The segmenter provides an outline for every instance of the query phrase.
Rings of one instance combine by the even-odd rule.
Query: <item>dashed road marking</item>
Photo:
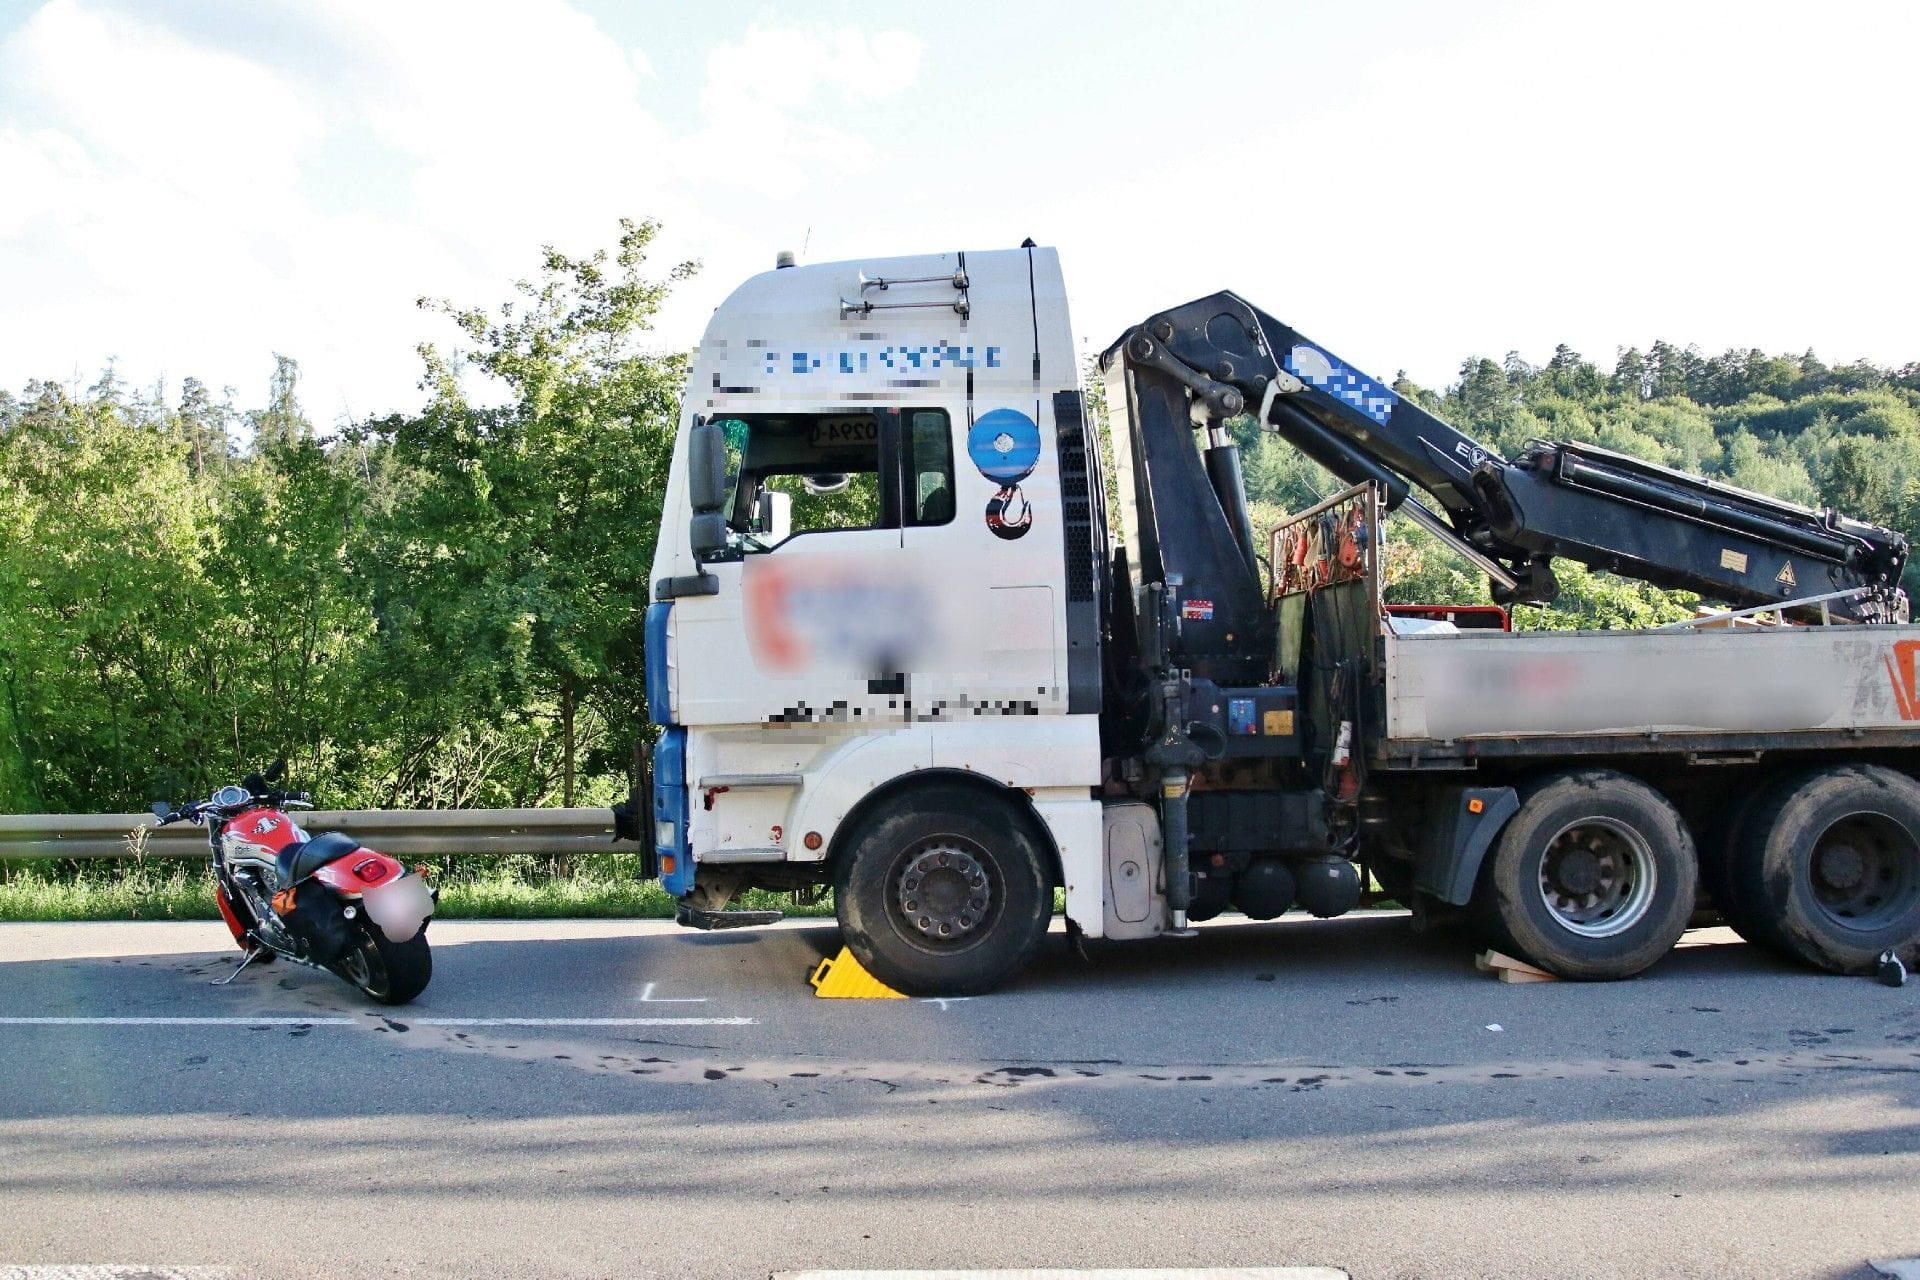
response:
[[[183,1266],[128,1264],[82,1265],[42,1265],[24,1266],[0,1264],[0,1280],[228,1280],[235,1275],[233,1268],[224,1266]]]
[[[406,1018],[410,1024],[430,1026],[682,1026],[757,1026],[757,1020],[749,1017],[620,1017],[598,1018],[433,1018]]]
[[[18,1017],[0,1017],[0,1025],[35,1026],[315,1026],[331,1025],[352,1026],[361,1024],[361,1019],[341,1017],[195,1017],[130,1016],[116,1017],[22,1016]]]
[[[772,1280],[1351,1280],[1347,1270],[1318,1266],[1271,1267],[1076,1269],[1048,1268],[1031,1269],[851,1270],[823,1270],[775,1273]]]
[[[706,1003],[708,998],[704,997],[657,997],[653,994],[658,984],[652,981],[645,983],[641,993],[637,998],[640,1003]]]

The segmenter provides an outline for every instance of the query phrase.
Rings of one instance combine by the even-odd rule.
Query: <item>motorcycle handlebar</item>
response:
[[[243,778],[241,785],[247,792],[250,801],[267,803],[279,807],[313,807],[310,793],[303,791],[284,791],[271,788],[269,781],[284,770],[284,762],[276,761],[275,767],[269,770],[267,775],[252,773]],[[219,810],[212,799],[191,802],[177,809],[171,808],[167,802],[157,802],[151,809],[160,827],[179,821],[199,821],[206,812]]]

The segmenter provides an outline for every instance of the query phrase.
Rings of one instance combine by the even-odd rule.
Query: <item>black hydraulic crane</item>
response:
[[[1223,755],[1300,757],[1324,804],[1326,830],[1354,831],[1351,798],[1341,798],[1340,761],[1360,753],[1362,658],[1353,634],[1295,673],[1301,687],[1274,691],[1276,619],[1262,586],[1238,452],[1226,423],[1246,413],[1349,484],[1371,483],[1383,491],[1386,510],[1403,512],[1487,573],[1499,602],[1550,602],[1558,592],[1552,560],[1564,558],[1743,608],[1776,607],[1790,615],[1864,622],[1906,622],[1908,601],[1898,584],[1909,552],[1905,536],[1833,512],[1800,507],[1585,444],[1532,442],[1516,460],[1502,457],[1229,291],[1158,313],[1125,333],[1101,356],[1109,414],[1124,415],[1118,479],[1134,500],[1115,575],[1106,657],[1109,753],[1138,756],[1154,779],[1164,828],[1167,894],[1176,929],[1184,928],[1196,881],[1189,866],[1189,790],[1195,774]],[[1229,740],[1205,723],[1223,705],[1297,695],[1305,733]],[[1217,827],[1237,802],[1231,791],[1208,794],[1200,821]],[[1304,829],[1303,820],[1275,823],[1248,811],[1271,831]],[[1318,623],[1338,631],[1342,609],[1336,601]]]
[[[1142,472],[1134,492],[1157,509],[1143,521],[1142,577],[1180,581],[1187,592],[1226,598],[1230,614],[1259,609],[1256,557],[1236,449],[1222,424],[1245,412],[1348,483],[1376,482],[1385,488],[1388,508],[1408,515],[1488,573],[1499,602],[1550,602],[1558,591],[1551,561],[1563,558],[1743,608],[1778,605],[1806,617],[1821,612],[1857,622],[1905,622],[1908,603],[1898,584],[1909,550],[1905,536],[1828,510],[1811,510],[1585,444],[1534,442],[1516,460],[1502,457],[1229,291],[1220,292],[1160,313],[1126,332],[1103,357],[1110,406],[1126,411],[1134,425],[1132,466]],[[1203,465],[1195,456],[1189,428],[1207,430]],[[1253,597],[1234,582],[1245,565]],[[1220,616],[1222,636],[1243,619]],[[1225,534],[1239,553],[1222,561]]]

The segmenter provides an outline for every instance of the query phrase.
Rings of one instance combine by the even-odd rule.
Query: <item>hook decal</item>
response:
[[[983,476],[1001,486],[987,504],[985,514],[986,526],[998,537],[1012,541],[1024,535],[1032,524],[1032,508],[1018,486],[1037,466],[1041,447],[1040,431],[1034,420],[1018,410],[998,407],[978,417],[968,432],[968,454]]]
[[[1018,539],[1026,533],[1032,522],[1031,506],[1017,485],[1007,485],[996,492],[987,504],[985,516],[987,527],[998,537],[1008,540]]]

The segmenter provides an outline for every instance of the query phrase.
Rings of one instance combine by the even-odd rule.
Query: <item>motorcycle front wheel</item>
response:
[[[361,928],[353,946],[328,968],[374,1000],[386,1005],[402,1005],[414,999],[429,983],[432,973],[431,955],[424,928],[406,942],[394,943],[376,928]]]

